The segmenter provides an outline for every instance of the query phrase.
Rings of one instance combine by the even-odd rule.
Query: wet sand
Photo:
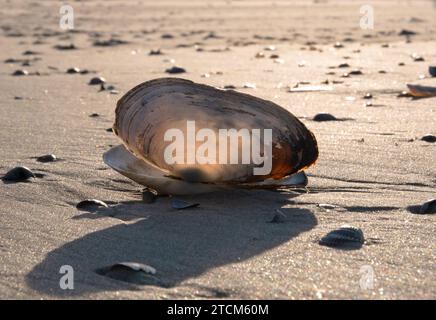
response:
[[[359,1],[347,3],[301,1],[291,6],[284,1],[266,2],[257,1],[161,2],[157,4],[117,1],[71,2],[75,12],[75,29],[69,32],[59,29],[59,2],[0,1],[0,63],[0,175],[20,164],[44,176],[30,183],[0,183],[0,297],[41,299],[71,298],[198,299],[204,298],[327,299],[435,299],[435,216],[411,214],[410,208],[436,196],[435,144],[419,140],[424,134],[435,134],[435,98],[417,99],[396,97],[410,83],[436,86],[436,78],[428,78],[428,65],[435,65],[436,9],[430,1],[386,1],[375,6],[375,29],[366,31],[359,28]],[[308,169],[309,183],[307,190],[277,192],[244,190],[177,198],[200,203],[198,208],[176,211],[170,207],[170,198],[163,197],[151,204],[142,203],[140,193],[141,187],[107,167],[102,160],[102,153],[120,142],[107,128],[112,127],[116,101],[132,87],[144,81],[166,76],[165,70],[174,65],[185,68],[188,72],[176,76],[219,87],[234,85],[239,90],[277,103],[298,116],[317,137],[320,153],[317,163]],[[164,286],[137,286],[98,275],[94,270],[122,261],[135,261],[153,266]],[[359,250],[342,250],[320,246],[317,241],[326,233],[347,223],[362,229],[367,241]],[[88,197],[108,202],[110,209],[92,213],[79,212],[74,205]],[[59,267],[71,264],[75,272],[75,290],[60,290]],[[291,93],[288,89],[301,81],[320,86],[327,79],[332,91]],[[372,289],[360,288],[361,267],[373,267],[375,283]],[[103,91],[87,84],[93,76],[103,76],[116,92]],[[316,122],[311,118],[319,112],[327,112],[348,121]],[[43,164],[31,158],[53,152],[60,161]],[[268,223],[279,208],[286,216],[286,223]],[[128,42],[113,46],[96,46],[95,41],[112,39]],[[418,32],[410,40],[397,34],[404,29]],[[66,74],[70,67],[90,70],[88,74]],[[28,59],[31,66],[21,66],[23,61],[4,63],[7,59]],[[11,76],[16,69],[27,69],[29,76]],[[365,106],[363,95],[372,93],[372,106]],[[357,67],[363,75],[341,76]],[[55,46],[72,44],[78,49],[58,50]],[[149,56],[149,51],[160,47],[164,55]],[[412,53],[420,54],[426,61],[412,61]],[[247,83],[254,83],[256,88],[242,88]],[[264,52],[266,58],[255,58],[258,52]],[[348,63],[350,68],[337,68],[341,63]],[[336,205],[327,210],[318,204]],[[281,60],[270,59],[270,54],[277,54]],[[343,48],[333,48],[339,40]],[[276,51],[265,50],[273,44]]]

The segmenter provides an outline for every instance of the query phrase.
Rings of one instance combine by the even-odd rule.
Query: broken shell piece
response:
[[[359,248],[363,245],[364,241],[364,236],[362,230],[358,228],[346,225],[338,229],[334,230],[330,232],[320,239],[319,244],[325,246],[341,248],[345,249]]]
[[[172,67],[167,69],[166,68],[165,72],[171,74],[175,74],[186,73],[186,70],[183,68],[175,66]]]
[[[76,67],[71,68],[67,69],[66,73],[69,74],[75,74],[80,73],[80,69]]]
[[[192,203],[177,199],[173,199],[172,198],[171,203],[172,208],[179,210],[180,210],[197,207],[199,206],[199,203]]]
[[[364,73],[360,70],[358,69],[354,69],[350,71],[349,74],[350,75],[361,75]]]
[[[149,55],[161,55],[164,53],[160,50],[162,49],[152,49],[151,51],[150,49]]]
[[[332,210],[338,208],[338,206],[336,205],[329,204],[323,203],[321,203],[317,205],[319,207],[326,210]]]
[[[108,267],[101,268],[96,270],[96,273],[117,280],[140,285],[161,285],[161,281],[155,276],[157,270],[151,266],[140,263],[132,262],[120,262]]]
[[[43,155],[36,158],[37,161],[40,162],[44,163],[57,161],[57,157],[53,154],[46,154],[48,155]]]
[[[118,146],[105,153],[103,159],[111,167],[133,180],[164,194],[182,194],[203,193],[232,188],[278,187],[283,184],[289,187],[288,181],[295,174],[314,163],[318,155],[316,140],[310,131],[294,116],[274,103],[245,94],[233,91],[225,91],[183,79],[171,78],[164,78],[146,82],[129,91],[117,104],[114,132],[123,142],[126,147]],[[170,164],[166,161],[164,154],[171,141],[165,141],[164,136],[168,129],[178,128],[186,137],[187,121],[195,121],[195,129],[207,128],[214,132],[223,129],[270,129],[272,133],[272,166],[269,174],[261,175],[253,174],[255,168],[260,166],[253,163],[248,164],[212,163],[200,164],[196,162],[188,163],[182,162]],[[202,146],[201,141],[197,141],[195,147]],[[176,142],[184,145],[184,140]]]
[[[317,113],[313,118],[313,120],[318,122],[329,121],[334,121],[339,120],[336,117],[331,114],[327,113]]]
[[[420,207],[419,214],[431,214],[436,213],[436,199],[432,199],[427,201]]]
[[[426,134],[428,135],[423,135],[425,136],[421,137],[421,140],[427,142],[432,143],[436,142],[436,136],[431,134]]]
[[[421,62],[426,60],[423,57],[416,53],[414,53],[410,56],[412,57],[413,61],[417,62]]]
[[[270,45],[266,47],[263,49],[266,51],[275,51],[276,49],[276,47],[274,45]]]
[[[100,200],[94,199],[87,199],[80,202],[76,205],[76,208],[83,211],[93,211],[97,210],[102,207],[107,208],[108,208],[108,205],[104,202]]]
[[[432,97],[436,96],[436,87],[424,86],[411,84],[407,84],[407,86],[411,95],[414,97]]]
[[[28,71],[23,69],[24,70],[19,69],[21,70],[17,70],[12,73],[13,76],[25,76],[29,75],[29,72]]]
[[[92,78],[91,78],[88,84],[91,85],[100,85],[105,83],[106,82],[105,78],[101,77],[94,77]]]
[[[26,181],[37,176],[28,168],[23,166],[19,166],[12,169],[6,173],[3,177],[3,181],[14,182],[19,182]]]
[[[412,97],[412,96],[409,92],[405,91],[400,92],[397,96],[399,98]]]
[[[273,217],[271,221],[268,222],[272,223],[284,223],[286,220],[286,216],[280,209],[276,209],[276,213]]]
[[[243,87],[244,88],[256,89],[256,84],[247,82],[247,83],[244,84]]]
[[[332,86],[324,85],[312,85],[302,86],[298,84],[298,85],[289,89],[289,92],[306,92],[325,91],[330,91],[333,89]]]

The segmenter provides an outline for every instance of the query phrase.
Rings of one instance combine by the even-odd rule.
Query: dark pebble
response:
[[[91,80],[90,78],[89,85],[99,85],[104,83],[107,81],[102,77],[93,77]]]
[[[53,154],[46,154],[48,155],[43,155],[36,158],[37,161],[40,162],[44,163],[53,162],[57,161],[57,157]]]
[[[2,179],[5,181],[15,182],[26,181],[37,176],[28,168],[23,166],[19,166],[12,169],[5,174]]]
[[[372,99],[373,97],[371,93],[366,93],[363,98],[366,99]]]
[[[331,114],[327,113],[317,113],[313,118],[314,121],[322,122],[323,121],[334,121],[339,120],[336,117]]]
[[[192,203],[177,199],[173,199],[172,198],[171,203],[172,208],[179,210],[180,210],[197,207],[199,206],[199,203]]]
[[[429,66],[429,73],[432,77],[436,77],[436,66]]]
[[[341,63],[343,64],[339,64],[338,67],[339,68],[348,68],[351,66],[347,63]]]
[[[107,128],[106,131],[109,132],[113,132],[113,128]]]
[[[88,116],[90,117],[97,117],[101,116],[97,113],[93,113]]]
[[[362,230],[358,228],[350,226],[344,226],[340,228],[332,231],[327,234],[319,240],[319,244],[324,246],[342,248],[346,249],[359,248],[363,245],[364,241],[364,236]]]
[[[185,73],[186,71],[185,69],[180,67],[174,66],[170,68],[165,70],[166,73],[172,74],[176,74]]]
[[[87,211],[94,211],[101,207],[108,208],[108,205],[104,202],[100,200],[94,199],[89,199],[79,202],[76,206],[76,208],[80,210]]]
[[[436,136],[431,134],[426,134],[428,135],[424,135],[421,139],[423,141],[427,142],[432,143],[436,142]]]

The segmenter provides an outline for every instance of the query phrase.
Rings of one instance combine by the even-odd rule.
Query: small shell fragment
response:
[[[28,168],[24,166],[19,166],[12,169],[5,174],[2,179],[5,181],[16,182],[28,181],[29,179],[34,178],[36,177],[34,173]]]
[[[272,219],[268,222],[273,223],[284,223],[286,220],[286,216],[280,209],[276,209],[276,212]]]
[[[346,248],[359,248],[363,245],[364,241],[364,236],[362,230],[358,228],[351,226],[345,225],[337,229],[332,231],[327,234],[319,240],[319,244],[325,246],[331,247]]]
[[[183,68],[175,66],[172,67],[167,69],[166,68],[165,72],[171,74],[175,74],[186,73],[186,70]]]
[[[76,208],[82,211],[94,211],[99,209],[97,208],[105,207],[103,208],[108,208],[108,205],[104,202],[100,200],[94,199],[87,199],[80,202],[76,205]]]
[[[411,56],[413,60],[413,61],[417,62],[421,62],[426,60],[420,55],[416,53],[413,53]]]
[[[321,203],[317,205],[319,207],[326,210],[332,210],[338,208],[338,206],[330,204],[322,203]]]
[[[100,275],[106,276],[113,279],[125,282],[141,285],[162,285],[161,281],[155,276],[156,272],[156,269],[148,265],[140,263],[132,262],[120,262],[108,267],[101,268],[96,270],[96,273]]]
[[[424,86],[411,84],[407,84],[407,86],[411,95],[415,97],[432,97],[436,96],[436,87]]]
[[[419,214],[431,214],[436,213],[436,199],[431,199],[427,201],[420,207]]]
[[[29,72],[28,71],[23,69],[20,69],[15,71],[11,74],[14,76],[25,76],[29,75]]]
[[[105,83],[107,81],[102,77],[94,77],[90,79],[89,84],[90,85],[100,85]]]
[[[336,117],[329,113],[317,113],[313,118],[313,120],[318,122],[329,121],[337,121],[338,119]]]
[[[162,49],[153,49],[152,50],[151,49],[149,53],[150,57],[152,55],[161,55],[164,53],[160,50]]]
[[[428,135],[424,135],[421,139],[423,141],[427,142],[432,143],[436,142],[436,136],[431,134],[426,134]]]
[[[172,209],[173,208],[177,210],[180,210],[197,207],[199,206],[199,203],[192,203],[185,201],[177,199],[172,199],[171,202]]]
[[[53,154],[46,154],[48,155],[43,155],[36,158],[37,161],[40,162],[44,163],[57,161],[57,157]]]
[[[75,74],[80,73],[80,69],[76,67],[72,67],[72,68],[67,69],[66,73],[69,74]]]
[[[350,75],[361,75],[364,73],[360,70],[358,69],[354,69],[350,71],[349,74]]]

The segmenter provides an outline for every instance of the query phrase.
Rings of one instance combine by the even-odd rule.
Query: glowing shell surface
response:
[[[318,156],[317,142],[313,134],[291,113],[272,102],[231,90],[227,91],[177,78],[162,78],[145,82],[128,91],[117,103],[115,123],[112,130],[123,141],[123,146],[118,146],[105,153],[104,160],[107,164],[124,175],[140,183],[156,189],[170,193],[189,193],[206,192],[230,185],[261,187],[304,183],[302,174],[294,175],[314,163]],[[166,131],[176,128],[188,136],[187,121],[194,122],[196,130],[207,128],[218,134],[219,129],[249,129],[272,129],[272,166],[269,174],[255,175],[253,169],[260,166],[254,163],[209,163],[203,164],[186,162],[169,164],[165,155],[165,149],[173,142],[164,140]],[[195,151],[201,146],[202,141],[195,141]],[[188,145],[182,145],[182,149],[189,154]],[[237,152],[242,152],[242,147],[239,143]],[[265,142],[261,134],[262,145]]]

